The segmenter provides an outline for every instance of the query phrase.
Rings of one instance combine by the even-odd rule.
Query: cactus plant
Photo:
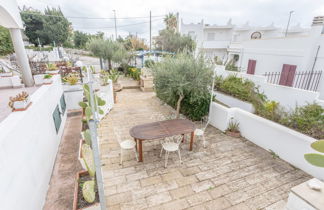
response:
[[[96,173],[95,169],[95,165],[93,156],[93,152],[91,148],[88,144],[83,144],[82,147],[82,156],[84,160],[87,170],[91,178],[91,180],[87,181],[83,184],[82,189],[83,198],[89,203],[93,203],[95,200],[95,193],[96,195],[95,188],[95,173]]]
[[[13,109],[14,109],[14,102],[19,101],[27,101],[27,100],[29,96],[29,94],[27,92],[23,91],[14,97],[10,97],[9,100],[8,106]]]
[[[89,203],[93,203],[95,200],[95,181],[93,180],[88,181],[84,182],[84,183],[82,187],[82,193],[84,200],[85,200]]]
[[[84,86],[83,84],[84,94],[85,94],[86,102],[79,102],[79,106],[80,106],[85,109],[85,115],[88,122],[91,118],[92,119],[93,114],[91,108],[92,104],[90,102],[90,98],[89,87],[86,83]],[[99,114],[104,114],[104,111],[98,107],[103,106],[106,104],[105,100],[104,100],[95,94],[94,95],[95,104],[94,108],[96,112],[99,112]]]
[[[305,154],[304,157],[309,163],[315,166],[324,168],[324,155],[316,153],[307,153],[309,154]],[[311,147],[315,150],[321,153],[324,153],[324,140],[318,140],[320,141],[316,141],[311,144]]]
[[[86,130],[82,132],[82,138],[86,141],[84,142],[88,145],[91,145],[91,136],[90,131],[91,130],[87,129]]]

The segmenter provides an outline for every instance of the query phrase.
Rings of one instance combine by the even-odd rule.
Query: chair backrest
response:
[[[202,130],[205,131],[205,130],[208,126],[209,122],[210,122],[208,116],[206,116],[202,119],[201,123],[202,121]]]
[[[178,144],[180,144],[183,138],[183,136],[181,135],[174,135],[176,136],[166,137],[164,141],[167,142],[172,142]]]

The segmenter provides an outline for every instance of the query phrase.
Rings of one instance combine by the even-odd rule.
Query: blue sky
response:
[[[69,17],[113,17],[113,10],[116,10],[117,17],[148,17],[150,9],[152,12],[152,16],[160,16],[153,18],[152,26],[153,28],[153,35],[157,34],[159,30],[163,28],[163,18],[159,15],[164,15],[170,12],[178,12],[185,23],[198,22],[204,19],[205,23],[214,24],[224,24],[231,18],[233,24],[243,24],[249,21],[250,25],[263,26],[273,24],[284,27],[287,23],[289,11],[293,10],[294,12],[292,16],[291,25],[295,25],[298,23],[305,27],[310,27],[313,17],[319,15],[324,15],[324,0],[198,0],[165,0],[161,1],[151,0],[118,0],[113,1],[109,0],[23,0],[17,0],[19,6],[27,5],[39,9],[43,9],[47,5],[56,7],[60,6],[64,14]],[[100,30],[105,32],[107,37],[114,34],[114,24],[113,19],[85,19],[69,18],[73,25],[74,29],[92,33]],[[149,34],[149,29],[148,18],[139,18],[135,19],[117,19],[118,34],[124,36],[130,33],[134,34],[136,33],[143,38],[147,38]]]

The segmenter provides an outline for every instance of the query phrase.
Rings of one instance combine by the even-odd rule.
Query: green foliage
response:
[[[79,102],[79,106],[85,109],[85,114],[87,122],[88,121],[93,118],[93,115],[91,107],[93,105],[90,103],[90,99],[89,86],[86,84],[84,84],[83,86],[84,94],[86,99],[85,103],[84,101]],[[100,107],[100,106],[104,106],[106,104],[105,100],[104,100],[98,96],[94,93],[94,110],[100,114],[104,114],[104,112]]]
[[[165,17],[164,20],[164,24],[165,22],[166,28],[167,30],[175,32],[177,30],[178,22],[176,14],[172,13],[168,13]]]
[[[308,153],[310,154],[305,154],[304,157],[309,163],[315,166],[324,168],[324,155],[316,153]],[[311,147],[315,150],[319,152],[324,153],[324,140],[318,140],[320,141],[313,142],[311,145]]]
[[[127,71],[127,75],[128,75],[133,78],[133,79],[138,81],[140,80],[141,70],[141,69],[134,67],[129,67]]]
[[[45,76],[42,78],[47,79],[53,78],[51,77],[53,76],[49,74],[45,74],[47,75],[43,75]]]
[[[237,67],[233,64],[228,64],[225,66],[225,70],[232,71],[238,71],[238,67]]]
[[[156,63],[151,59],[147,59],[149,60],[145,60],[144,66],[148,68],[150,68]]]
[[[91,136],[90,131],[91,130],[87,129],[86,130],[82,132],[82,137],[85,141],[86,144],[91,145]]]
[[[44,14],[40,11],[29,8],[24,7],[20,14],[24,23],[25,29],[25,33],[31,43],[33,43],[36,47],[38,44],[38,38],[41,45],[53,44],[54,40],[58,46],[59,45],[63,44],[68,38],[72,30],[70,26],[71,24],[64,16],[60,8],[51,8],[47,7],[44,11]]]
[[[193,52],[196,48],[196,44],[194,40],[188,35],[182,35],[176,32],[175,32],[168,30],[161,30],[158,37],[156,37],[156,49],[158,50],[162,50],[175,53],[187,51]]]
[[[96,196],[95,187],[95,181],[93,180],[89,180],[91,181],[87,181],[83,183],[82,188],[82,193],[84,200],[85,200],[89,203],[93,203],[95,200],[95,194]]]
[[[10,35],[9,30],[1,26],[0,27],[0,56],[9,54],[14,52],[14,51]]]
[[[239,122],[235,121],[236,120],[231,119],[228,125],[227,130],[227,131],[234,132],[239,132]]]
[[[170,105],[177,108],[177,112],[179,111],[185,114],[191,119],[198,120],[208,113],[209,100],[207,100],[209,94],[208,87],[210,87],[212,75],[211,66],[206,63],[205,59],[201,56],[194,57],[193,55],[186,53],[181,53],[173,57],[166,57],[163,61],[158,63],[153,66],[152,71],[154,78],[155,89],[158,97]]]
[[[41,47],[29,46],[24,47],[27,49],[31,49],[35,51],[52,51],[53,49],[53,47],[51,46],[45,47]]]
[[[100,73],[100,84],[103,86],[105,86],[109,84],[109,77],[110,79],[109,75],[109,72],[105,71],[106,70],[101,70]]]
[[[90,37],[88,34],[80,31],[74,31],[74,36],[73,40],[74,42],[74,46],[77,48],[85,48],[88,41]]]
[[[118,80],[120,75],[118,71],[119,70],[113,69],[112,69],[109,74],[109,79],[111,79],[113,83],[117,83]]]
[[[91,149],[90,145],[86,144],[83,144],[81,150],[82,154],[82,158],[83,158],[88,172],[91,177],[94,177],[96,172],[94,160],[93,153],[92,149]]]
[[[283,116],[282,120],[281,118],[281,123],[289,127],[311,136],[317,139],[321,139],[324,138],[324,109],[319,105],[315,103],[300,107],[296,107],[294,111]]]

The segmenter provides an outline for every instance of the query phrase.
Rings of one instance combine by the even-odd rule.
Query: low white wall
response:
[[[216,99],[224,104],[225,104],[230,107],[235,107],[240,108],[244,110],[249,112],[254,113],[255,110],[253,105],[251,103],[243,101],[231,96],[225,94],[218,91],[214,91],[214,93],[215,99]]]
[[[19,76],[17,75],[10,77],[0,77],[0,88],[10,88],[21,87],[23,84],[22,85],[21,80]]]
[[[296,105],[301,106],[307,105],[309,103],[318,102],[319,104],[323,104],[319,99],[320,93],[306,90],[300,89],[279,85],[271,84],[266,81],[266,77],[258,75],[253,75],[242,73],[223,70],[216,70],[217,75],[221,75],[225,78],[230,75],[236,75],[237,77],[241,77],[253,81],[258,87],[259,85],[259,90],[265,94],[269,100],[273,100],[279,102],[281,106],[285,107],[287,110],[292,109],[296,107]]]
[[[242,136],[259,146],[267,150],[271,150],[277,154],[282,159],[311,175],[319,179],[324,180],[324,169],[312,166],[304,158],[304,154],[308,153],[317,152],[311,149],[310,144],[317,140],[271,121],[237,108],[228,108],[213,102],[209,116],[210,122],[211,125],[223,131],[225,131],[231,117],[239,123],[239,128]]]
[[[32,105],[25,111],[12,113],[0,123],[0,175],[1,185],[0,189],[1,205],[1,209],[12,210],[22,209],[31,210],[42,209],[46,196],[51,175],[61,137],[63,132],[67,110],[62,117],[62,121],[58,134],[56,131],[52,115],[57,105],[60,104],[60,99],[63,93],[61,82],[59,76],[54,76],[52,85],[44,85],[31,95]]]
[[[63,85],[63,88],[66,102],[67,108],[67,110],[71,110],[80,109],[79,102],[83,100],[83,89],[82,85],[72,85],[74,86],[68,85]]]
[[[105,115],[109,113],[109,112],[112,108],[114,104],[113,89],[112,81],[110,80],[109,79],[109,84],[106,86],[100,86],[98,96],[102,98],[102,99],[106,101],[105,107],[104,105],[102,108],[102,109],[104,112],[104,114],[99,116],[100,119],[102,119]]]

